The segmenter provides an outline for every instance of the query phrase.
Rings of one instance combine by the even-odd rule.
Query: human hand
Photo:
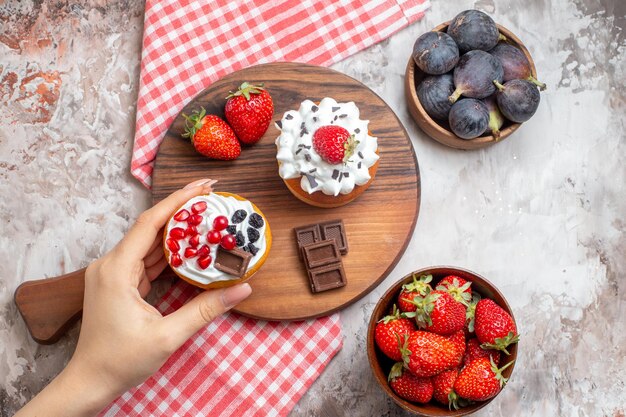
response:
[[[81,392],[82,407],[68,410],[67,395],[60,394],[63,401],[62,415],[93,415],[126,390],[139,384],[159,369],[171,354],[202,327],[250,295],[252,289],[246,283],[224,289],[203,292],[177,311],[165,317],[143,299],[150,290],[151,283],[161,272],[167,264],[162,247],[162,228],[174,211],[194,196],[209,193],[215,181],[201,180],[190,184],[183,189],[177,191],[150,209],[142,213],[125,237],[107,254],[90,265],[85,272],[85,292],[81,330],[75,353],[66,368],[50,387],[55,390]],[[43,410],[45,415],[54,415],[49,401]]]

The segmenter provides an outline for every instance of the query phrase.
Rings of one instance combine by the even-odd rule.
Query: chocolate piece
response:
[[[362,160],[364,157],[361,151],[360,152],[359,150],[358,155]]]
[[[341,108],[339,107],[333,107],[331,108],[333,113],[334,112],[335,112]]]
[[[293,117],[291,114],[287,114],[285,117],[286,120],[290,120],[294,118]]]
[[[279,120],[275,122],[279,129],[282,129],[282,122],[283,121]]]
[[[332,264],[307,271],[310,282],[312,292],[317,293],[346,286],[347,281],[344,269],[342,263],[338,263]]]
[[[310,162],[311,160],[311,155],[307,153],[303,155],[305,156],[304,157],[307,162]]]
[[[296,240],[298,247],[298,252],[301,259],[302,257],[302,247],[305,245],[317,242],[321,240],[321,232],[320,228],[318,224],[314,224],[312,225],[308,225],[295,228]]]
[[[362,163],[360,160],[357,166],[358,169],[361,169]]]
[[[320,267],[341,262],[341,255],[335,239],[330,239],[308,244],[302,246],[303,256],[306,268],[310,270]]]
[[[337,117],[341,118],[345,118],[349,115],[345,114],[342,114]]]
[[[336,180],[339,175],[339,171],[335,169],[334,168],[331,178]]]
[[[317,122],[318,118],[316,117],[314,117],[312,118],[314,122]]]
[[[310,183],[312,188],[318,187],[317,186],[317,181],[314,176],[310,174],[305,173],[301,175],[303,175],[305,176],[308,181],[309,179],[309,185]]]
[[[300,129],[305,129],[305,122],[302,122],[300,126]]]
[[[218,270],[237,277],[242,277],[247,270],[252,254],[241,249],[237,248],[231,250],[227,250],[219,246],[217,250],[215,261],[215,268]]]
[[[360,129],[358,128],[356,128],[355,131],[355,133],[358,133],[356,134],[360,133]]]
[[[313,112],[314,113],[320,108],[318,107],[314,104],[311,108],[311,109]]]
[[[320,224],[321,239],[327,240],[334,239],[339,249],[341,254],[344,255],[348,253],[348,242],[344,224],[341,219],[337,219]]]
[[[338,117],[336,114],[333,120],[336,121]]]
[[[344,174],[343,172],[343,176],[347,178],[348,176],[349,178],[349,172],[345,172]]]
[[[301,152],[303,148],[299,148],[295,153],[295,155],[297,155]]]
[[[317,171],[317,168],[312,168],[314,169],[309,170],[309,174],[310,172],[311,174]]]

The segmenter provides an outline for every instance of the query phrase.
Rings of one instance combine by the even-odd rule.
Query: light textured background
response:
[[[365,353],[366,326],[377,299],[393,282],[414,269],[439,264],[462,266],[480,273],[498,286],[513,306],[522,336],[519,359],[508,387],[480,416],[625,416],[626,321],[625,240],[626,188],[624,63],[626,4],[622,0],[435,1],[424,19],[381,43],[334,66],[365,83],[387,101],[406,125],[417,153],[422,175],[422,208],[413,239],[398,266],[376,290],[342,313],[345,346],[290,416],[406,416],[383,395],[372,376]],[[55,346],[39,346],[30,339],[11,299],[15,288],[24,280],[58,275],[85,266],[113,246],[141,211],[149,206],[150,194],[129,176],[143,17],[143,2],[13,0],[0,4],[0,318],[0,416],[9,416],[56,375],[72,353],[78,331],[76,327]],[[444,147],[425,136],[409,117],[403,97],[404,69],[416,36],[472,6],[487,12],[523,40],[535,59],[540,79],[548,84],[537,114],[509,139],[486,150],[466,152]]]

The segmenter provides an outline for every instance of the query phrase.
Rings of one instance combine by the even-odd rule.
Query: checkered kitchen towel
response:
[[[135,142],[131,166],[132,173],[146,186],[150,187],[153,162],[165,131],[186,103],[210,84],[226,74],[251,65],[276,61],[297,61],[327,66],[381,40],[422,17],[429,5],[428,0],[222,0],[213,1],[147,0],[146,7]],[[183,345],[154,376],[138,387],[122,395],[101,414],[108,416],[286,416],[341,347],[341,331],[338,314],[311,321],[288,323],[256,321],[227,313],[199,332]],[[156,306],[164,315],[174,311],[196,294],[196,290],[180,280]]]

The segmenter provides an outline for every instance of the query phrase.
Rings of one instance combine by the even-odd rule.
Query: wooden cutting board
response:
[[[273,234],[273,245],[265,264],[249,281],[253,289],[252,295],[234,310],[249,317],[273,320],[298,320],[326,315],[349,305],[369,292],[388,275],[402,255],[411,237],[418,216],[420,201],[420,180],[417,160],[409,138],[399,119],[380,97],[364,85],[350,77],[331,69],[296,63],[272,63],[247,68],[227,76],[211,85],[186,106],[181,113],[188,114],[202,106],[211,114],[222,116],[228,90],[235,90],[243,81],[263,83],[272,96],[275,108],[274,121],[280,120],[285,110],[298,109],[302,100],[309,99],[318,102],[328,95],[339,102],[354,101],[360,109],[361,118],[370,120],[371,135],[378,137],[380,162],[376,177],[369,189],[353,202],[340,208],[326,209],[313,207],[299,201],[289,191],[278,174],[275,140],[279,133],[273,123],[258,144],[243,148],[241,156],[235,161],[210,160],[197,153],[189,141],[181,137],[184,125],[184,118],[179,114],[169,129],[159,150],[153,175],[153,199],[155,203],[191,181],[203,178],[218,179],[215,190],[236,193],[254,202],[267,217]],[[304,267],[297,254],[293,227],[337,218],[344,219],[349,245],[349,253],[343,258],[348,284],[342,288],[316,294],[311,293]]]

